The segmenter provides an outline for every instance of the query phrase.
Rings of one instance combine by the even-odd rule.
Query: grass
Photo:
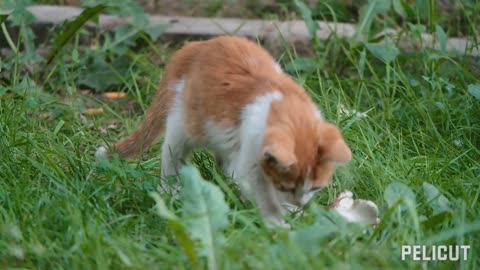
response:
[[[226,228],[215,233],[225,241],[215,247],[216,262],[220,269],[473,269],[479,268],[480,212],[478,205],[480,190],[480,101],[467,89],[480,89],[478,67],[466,56],[427,51],[399,54],[394,61],[385,64],[360,47],[350,46],[347,42],[333,38],[317,48],[314,68],[294,67],[291,72],[319,105],[327,119],[340,125],[354,154],[354,161],[339,168],[329,188],[314,199],[300,218],[289,217],[293,230],[267,231],[254,207],[243,200],[226,177],[221,176],[208,153],[199,150],[191,160],[205,179],[220,186],[230,209]],[[160,181],[159,145],[130,162],[116,160],[111,163],[97,163],[94,158],[95,147],[106,142],[113,142],[129,133],[140,121],[153,96],[165,62],[165,54],[175,49],[165,45],[154,50],[149,47],[129,54],[131,61],[117,89],[128,93],[125,100],[109,101],[94,93],[79,91],[78,79],[86,71],[76,63],[57,58],[47,78],[21,73],[22,57],[13,57],[0,96],[0,269],[190,269],[196,266],[176,228],[157,213],[154,200],[150,195]],[[336,192],[350,188],[358,197],[374,201],[380,208],[382,223],[376,228],[365,228],[343,222],[320,206],[332,203]],[[401,260],[401,245],[470,245],[469,260],[424,262]],[[162,195],[168,209],[183,220],[184,203]],[[199,258],[198,268],[207,268],[207,261],[201,256],[203,248],[193,251]],[[86,114],[86,107],[104,107],[105,113],[93,115]],[[282,59],[283,66],[298,58],[294,53],[286,53]],[[153,64],[152,54],[161,60]]]

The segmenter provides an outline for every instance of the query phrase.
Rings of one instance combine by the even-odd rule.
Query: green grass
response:
[[[326,118],[341,127],[354,155],[352,163],[338,169],[328,189],[317,196],[300,218],[289,217],[293,230],[269,231],[265,229],[255,208],[243,199],[228,179],[220,174],[208,153],[198,151],[191,160],[205,179],[220,186],[230,209],[226,226],[214,235],[225,240],[215,246],[216,262],[220,269],[477,269],[480,265],[480,210],[478,201],[480,193],[480,100],[467,89],[480,91],[478,64],[467,56],[456,56],[430,51],[403,53],[387,65],[358,46],[334,38],[318,45],[312,68],[293,67],[290,72],[304,86],[321,108]],[[130,60],[117,90],[127,91],[127,99],[119,101],[108,101],[95,94],[79,91],[78,79],[87,71],[76,61],[68,63],[59,56],[45,77],[22,73],[22,57],[13,57],[4,69],[10,73],[0,86],[0,269],[178,269],[207,268],[207,260],[201,255],[205,248],[184,239],[178,229],[158,214],[155,201],[150,194],[160,182],[159,145],[132,161],[95,162],[95,147],[106,142],[113,142],[131,132],[140,121],[153,96],[167,57],[174,48],[165,46],[128,53]],[[372,200],[379,206],[382,222],[377,228],[365,228],[344,222],[321,206],[332,202],[336,193],[349,188],[360,198]],[[469,260],[455,262],[420,262],[401,259],[401,245],[470,245]],[[168,209],[178,216],[181,224],[187,224],[185,201],[162,195]],[[85,114],[85,107],[105,107],[105,113],[91,116]],[[341,107],[366,113],[366,117],[342,114]],[[284,66],[299,57],[287,52],[281,59]],[[185,247],[193,247],[197,264]],[[196,229],[186,227],[187,234]],[[114,123],[118,128],[107,128]],[[81,49],[76,42],[74,48]]]

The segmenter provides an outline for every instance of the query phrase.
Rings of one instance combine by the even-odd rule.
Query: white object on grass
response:
[[[378,209],[377,205],[373,202],[368,200],[358,199],[353,199],[353,194],[350,190],[345,190],[339,194],[335,202],[331,206],[331,208],[345,218],[347,221],[352,222],[366,224],[379,224],[380,220],[378,217]]]

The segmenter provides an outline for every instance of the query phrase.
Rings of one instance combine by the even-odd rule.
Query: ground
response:
[[[364,44],[333,38],[315,43],[315,55],[303,58],[288,51],[281,57],[281,66],[302,84],[322,110],[324,117],[340,126],[353,153],[353,162],[339,168],[327,190],[320,193],[300,216],[288,217],[293,229],[266,230],[255,207],[244,200],[228,178],[220,173],[211,156],[202,149],[196,152],[191,163],[200,171],[201,177],[191,168],[183,173],[185,191],[179,200],[157,193],[155,188],[160,181],[159,144],[133,161],[95,161],[94,152],[99,145],[113,142],[131,132],[143,118],[170,55],[180,44],[154,44],[142,35],[124,44],[115,36],[95,36],[93,46],[86,47],[79,42],[87,33],[79,32],[47,66],[45,59],[29,52],[28,41],[20,49],[22,53],[1,59],[0,78],[0,268],[17,269],[322,269],[473,269],[479,268],[480,214],[478,203],[480,192],[480,87],[478,61],[468,54],[426,50],[405,53],[393,45]],[[379,206],[381,223],[376,227],[347,224],[326,208],[343,189],[353,190],[357,197],[372,200]],[[470,245],[467,261],[415,261],[411,258],[402,261],[401,245]],[[427,31],[438,35],[432,14],[418,25],[410,17],[397,26],[403,29]],[[450,25],[440,25],[447,30],[447,36],[476,34],[475,26],[467,26],[457,31]],[[399,20],[399,16],[390,12],[377,14],[373,27]],[[466,0],[463,11],[467,21],[475,22],[475,5]],[[108,99],[102,96],[103,91],[118,91],[127,93],[124,99]],[[115,34],[128,33],[129,29],[120,29]]]

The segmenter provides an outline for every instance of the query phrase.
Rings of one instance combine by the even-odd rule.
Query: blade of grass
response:
[[[312,15],[311,11],[303,2],[296,0],[294,2],[299,12],[300,12],[307,27],[310,35],[315,45],[317,45],[318,41],[318,37],[316,33],[317,29],[318,31],[318,26],[316,22],[312,19]]]
[[[14,52],[16,55],[17,53],[17,48],[14,43],[10,35],[9,34],[5,24],[6,19],[8,18],[9,14],[0,14],[0,26],[1,24],[2,31],[7,42],[10,47]]]
[[[376,0],[371,0],[364,10],[366,10],[361,19],[358,25],[357,30],[353,38],[353,42],[354,44],[358,42],[361,35],[364,34],[368,34],[368,29],[369,29],[374,16],[375,16],[375,9],[377,2]]]
[[[99,5],[85,9],[76,19],[65,24],[67,31],[59,35],[54,42],[54,46],[47,58],[47,65],[57,56],[60,51],[65,45],[80,28],[89,20],[94,17],[108,7],[102,4],[103,5]]]
[[[0,24],[3,24],[6,20],[8,18],[9,14],[0,14]]]

